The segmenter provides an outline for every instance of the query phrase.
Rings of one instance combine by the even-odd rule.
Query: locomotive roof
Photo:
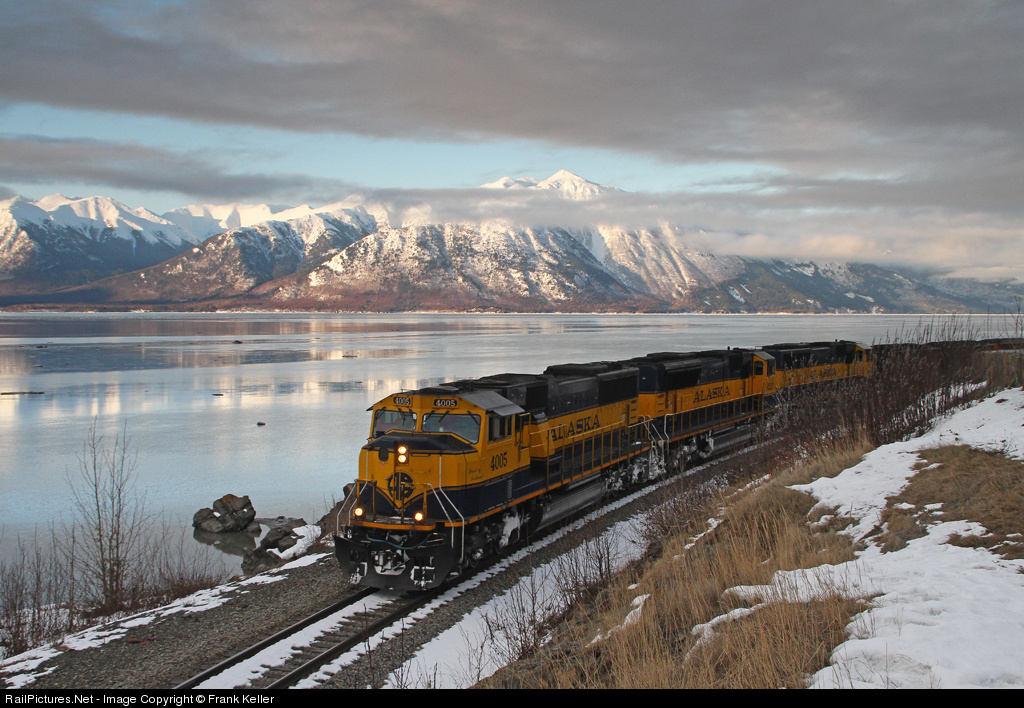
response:
[[[858,343],[850,340],[836,340],[834,341],[804,342],[802,343],[783,343],[767,345],[760,348],[765,349],[787,349],[810,348],[833,347],[840,345],[845,348],[852,345],[859,346]]]
[[[459,394],[462,399],[467,401],[472,404],[501,416],[513,415],[525,412],[523,408],[491,390],[483,389]]]
[[[410,395],[427,395],[457,397],[471,404],[503,416],[526,412],[521,407],[507,399],[495,391],[487,388],[469,389],[450,384],[443,384],[434,386],[425,387],[409,392]]]

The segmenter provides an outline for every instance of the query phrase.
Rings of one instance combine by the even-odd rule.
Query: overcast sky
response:
[[[0,196],[106,195],[159,212],[188,203],[262,202],[323,205],[360,190],[459,202],[470,188],[506,175],[544,178],[561,168],[631,192],[600,208],[602,219],[667,220],[705,229],[718,249],[749,254],[918,263],[985,277],[1024,276],[1024,2],[971,0],[878,0],[789,2],[782,0],[172,0],[0,0]]]

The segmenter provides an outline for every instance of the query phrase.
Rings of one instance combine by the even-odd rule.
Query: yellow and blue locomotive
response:
[[[852,364],[868,360],[868,350],[850,341],[818,345],[776,345],[759,349],[735,349],[695,352],[662,352],[627,360],[555,365],[538,374],[506,374],[457,381],[388,396],[373,406],[370,438],[359,454],[359,474],[340,510],[335,541],[336,554],[343,571],[363,585],[422,590],[436,586],[535,531],[594,504],[610,491],[623,491],[646,483],[666,470],[659,461],[670,455],[673,463],[709,456],[714,449],[740,444],[749,438],[753,423],[771,409],[780,378],[793,385],[868,373]]]

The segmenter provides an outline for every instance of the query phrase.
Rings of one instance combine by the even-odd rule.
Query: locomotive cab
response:
[[[461,392],[457,388],[442,386],[389,396],[373,406],[370,438],[360,451],[358,479],[342,507],[335,536],[336,554],[343,568],[357,581],[385,576],[390,586],[412,588],[437,584],[450,572],[461,569],[469,554],[479,556],[482,543],[476,530],[477,522],[506,503],[504,478],[529,465],[529,450],[524,437],[524,409],[492,391]]]

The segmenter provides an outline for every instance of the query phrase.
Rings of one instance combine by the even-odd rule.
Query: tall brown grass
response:
[[[859,460],[869,447],[863,442],[819,459],[795,461],[774,480],[749,486],[742,455],[718,464],[719,472],[734,475],[740,486],[714,492],[705,488],[687,497],[685,504],[671,505],[662,519],[675,515],[677,531],[660,545],[660,557],[606,583],[588,606],[578,606],[550,644],[556,657],[541,651],[530,660],[505,670],[485,685],[558,688],[646,688],[793,687],[802,685],[808,674],[826,665],[832,648],[845,637],[845,628],[863,603],[834,580],[820,581],[808,599],[782,589],[766,589],[752,599],[729,591],[735,587],[766,585],[777,571],[842,563],[854,557],[850,542],[835,532],[836,526],[812,525],[822,514],[811,512],[815,500],[786,486],[822,475],[833,475]],[[712,531],[694,539],[710,516],[722,519]],[[702,632],[693,630],[725,616],[734,617]],[[623,622],[630,614],[637,619],[633,623]]]

